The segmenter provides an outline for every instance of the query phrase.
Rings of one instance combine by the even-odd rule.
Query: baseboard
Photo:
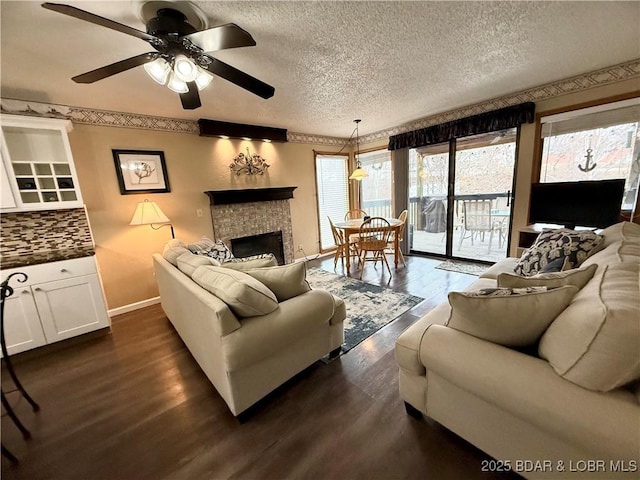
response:
[[[158,296],[152,298],[141,301],[113,309],[107,311],[109,317],[111,317],[140,309],[146,307],[160,303],[160,297]]]
[[[331,252],[320,253],[309,255],[302,257],[294,259],[294,263],[302,262],[316,259],[321,258],[328,256],[334,255],[334,252],[329,251]]]

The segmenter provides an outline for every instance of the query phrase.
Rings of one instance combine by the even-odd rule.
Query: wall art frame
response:
[[[116,172],[121,195],[132,194],[167,193],[171,191],[170,188],[164,153],[160,151],[134,150],[112,149]]]

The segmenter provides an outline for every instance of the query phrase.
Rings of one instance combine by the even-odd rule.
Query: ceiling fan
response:
[[[272,97],[275,91],[273,87],[250,75],[209,55],[208,52],[240,47],[255,46],[256,42],[249,33],[233,23],[223,25],[199,31],[187,21],[187,17],[181,11],[171,8],[162,8],[157,11],[156,16],[147,21],[145,32],[68,5],[47,2],[42,4],[44,8],[124,33],[141,39],[149,43],[156,51],[141,54],[85,73],[71,78],[78,83],[92,83],[141,65],[145,65],[145,69],[158,83],[165,84],[179,95],[184,109],[196,109],[202,105],[198,91],[206,86],[214,74],[252,93],[265,99]]]

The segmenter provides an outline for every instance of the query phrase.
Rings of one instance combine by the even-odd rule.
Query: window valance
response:
[[[427,127],[409,132],[398,134],[390,137],[388,149],[393,150],[404,148],[413,148],[445,142],[455,138],[512,128],[524,123],[532,123],[534,119],[535,104],[531,102],[524,103],[440,124]]]

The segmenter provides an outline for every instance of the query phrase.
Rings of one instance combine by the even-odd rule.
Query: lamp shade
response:
[[[130,225],[164,224],[170,223],[170,221],[155,202],[146,200],[138,204],[131,220]]]
[[[349,177],[349,179],[354,179],[359,181],[366,177],[368,177],[368,173],[363,169],[361,167],[357,167],[352,173]]]

